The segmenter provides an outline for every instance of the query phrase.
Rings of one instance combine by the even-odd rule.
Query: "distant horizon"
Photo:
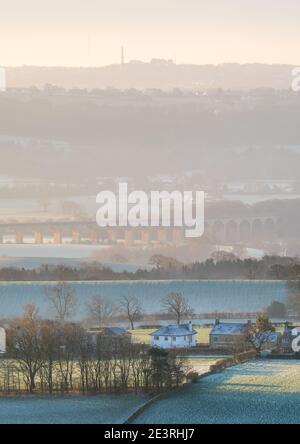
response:
[[[118,89],[156,89],[193,88],[207,90],[216,88],[240,90],[249,90],[259,88],[288,89],[292,88],[294,72],[300,65],[256,63],[242,63],[234,62],[214,64],[185,64],[163,59],[152,59],[147,62],[136,60],[130,61],[124,64],[120,63],[98,66],[37,65],[5,66],[6,78],[6,88],[23,88],[34,86],[41,88],[48,84],[59,86],[67,89],[78,88],[90,89],[112,87]]]
[[[272,67],[277,66],[296,67],[300,67],[300,59],[298,63],[279,63],[257,62],[236,62],[232,61],[215,63],[202,63],[186,62],[178,63],[171,59],[166,59],[153,57],[153,58],[147,61],[144,60],[134,59],[127,61],[122,65],[120,62],[116,62],[104,64],[94,65],[84,65],[86,64],[79,65],[49,64],[0,64],[4,68],[49,68],[84,69],[88,69],[90,68],[95,69],[111,67],[116,66],[125,66],[139,64],[150,64],[154,65],[154,61],[168,62],[172,65],[177,66],[189,66],[204,67],[208,66],[213,67],[220,67],[228,65],[248,66],[251,65],[269,66]]]

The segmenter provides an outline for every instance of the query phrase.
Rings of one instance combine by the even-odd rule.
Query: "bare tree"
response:
[[[120,301],[120,306],[123,313],[125,314],[129,321],[131,326],[131,329],[134,330],[134,322],[141,318],[142,314],[142,308],[140,300],[137,297],[133,296],[123,296]]]
[[[77,360],[79,355],[79,344],[84,333],[80,325],[76,324],[71,324],[65,323],[60,329],[59,350],[58,359],[57,359],[62,386],[62,390],[65,391],[73,390],[74,386],[75,379],[76,373],[76,369],[78,362]]]
[[[264,345],[269,343],[275,330],[274,326],[270,322],[268,317],[262,314],[257,317],[255,324],[247,325],[247,340],[251,345],[256,352],[260,352],[263,348]]]
[[[53,392],[55,376],[55,362],[57,361],[59,354],[59,349],[61,338],[61,326],[56,323],[52,321],[44,321],[42,325],[41,332],[41,345],[43,352],[44,359],[44,363],[40,371],[40,376],[41,380],[44,379],[47,385],[49,393],[52,394]]]
[[[189,305],[187,298],[180,293],[172,292],[165,297],[162,301],[162,305],[167,312],[173,316],[175,316],[178,325],[181,323],[182,319],[193,316],[194,311]]]
[[[23,376],[30,393],[34,391],[36,383],[36,378],[39,371],[43,365],[43,353],[40,340],[41,336],[41,321],[38,315],[38,309],[32,304],[24,307],[24,312],[22,316],[15,321],[9,333],[9,347],[8,347],[10,356],[18,362],[18,366]]]
[[[23,306],[23,318],[29,320],[33,323],[37,322],[40,318],[39,313],[39,311],[38,307],[31,303],[30,303]]]
[[[68,284],[64,282],[59,282],[56,286],[47,288],[46,291],[47,298],[50,304],[52,310],[57,321],[63,324],[74,316],[76,310],[77,302],[74,290]]]
[[[100,327],[112,318],[113,315],[116,311],[115,305],[101,296],[102,295],[97,295],[91,300],[86,303],[86,307],[88,319],[95,324]]]

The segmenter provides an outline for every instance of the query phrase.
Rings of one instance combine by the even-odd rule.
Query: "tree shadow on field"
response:
[[[280,388],[280,386],[271,384],[266,384],[260,383],[262,384],[248,383],[236,383],[232,382],[224,383],[224,381],[221,385],[222,388],[227,387],[229,387],[233,389],[235,388],[242,387],[247,388],[247,387],[251,388],[255,388],[259,389],[264,388],[268,388],[275,389]]]
[[[272,363],[268,361],[255,361],[252,366],[251,363],[248,363],[239,365],[235,367],[231,367],[226,373],[226,377],[239,376],[265,376],[263,377],[277,375],[283,370],[289,366],[287,365],[283,365],[278,368],[278,364]]]

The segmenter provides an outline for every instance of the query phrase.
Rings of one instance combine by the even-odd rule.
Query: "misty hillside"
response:
[[[0,96],[0,134],[11,137],[2,140],[0,174],[20,173],[25,170],[28,175],[62,175],[71,174],[77,176],[85,170],[87,177],[103,175],[138,175],[166,173],[178,173],[198,169],[208,180],[242,179],[300,179],[300,130],[298,120],[300,112],[300,96],[294,93],[262,92],[242,94],[219,93],[199,97],[195,95],[186,96],[134,94],[127,95],[119,91],[90,94],[82,91],[75,95],[71,92],[48,88],[44,91],[35,90],[8,92]],[[65,146],[60,152],[54,141],[61,141]],[[52,141],[49,145],[38,142],[43,140]]]
[[[172,62],[158,59],[147,63],[135,61],[122,65],[118,64],[94,68],[34,67],[6,67],[8,87],[25,87],[35,86],[40,88],[47,84],[51,84],[68,88],[85,88],[89,89],[110,87],[122,89],[136,88],[141,89],[154,88],[165,89],[182,88],[207,90],[214,88],[235,89],[239,90],[261,88],[290,89],[292,80],[292,66],[288,65],[241,64],[205,65],[201,66],[195,65],[177,65]]]

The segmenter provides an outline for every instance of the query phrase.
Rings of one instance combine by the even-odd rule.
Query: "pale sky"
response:
[[[84,0],[0,0],[0,65],[53,65],[76,66],[100,66],[120,61],[121,45],[125,47],[126,62],[133,59],[148,61],[152,58],[174,59],[175,53],[178,63],[194,63],[198,64],[230,62],[248,63],[248,62],[300,64],[300,46],[299,42],[300,16],[300,0]]]

